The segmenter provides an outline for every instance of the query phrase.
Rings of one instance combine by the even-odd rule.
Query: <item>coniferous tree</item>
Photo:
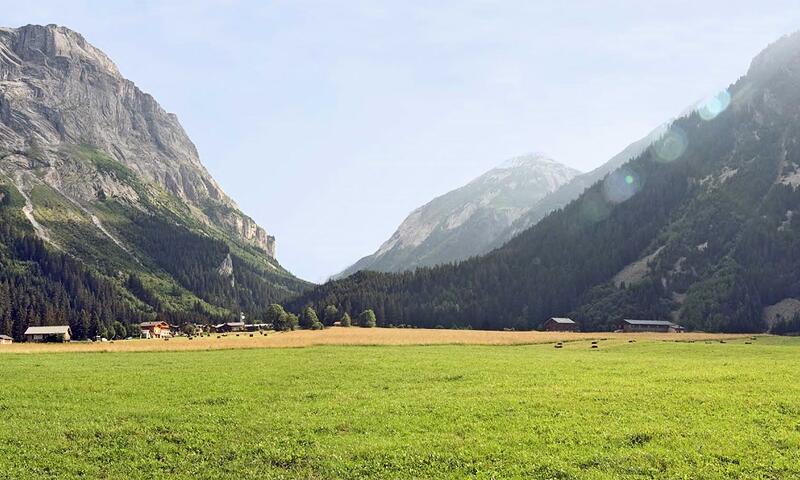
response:
[[[325,306],[323,313],[323,324],[326,326],[333,326],[339,317],[339,312],[336,306],[332,305]]]

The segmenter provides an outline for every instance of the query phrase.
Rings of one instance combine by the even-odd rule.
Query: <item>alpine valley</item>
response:
[[[800,118],[800,32],[774,42],[754,59],[746,75],[692,112],[654,133],[658,140],[644,139],[633,159],[595,182],[574,200],[538,221],[521,216],[520,233],[495,251],[462,262],[401,273],[361,272],[316,288],[290,303],[290,307],[333,305],[352,314],[369,307],[375,310],[378,324],[491,329],[529,329],[539,327],[548,317],[570,315],[586,330],[612,330],[622,318],[656,318],[677,321],[689,329],[726,332],[785,331],[800,319]]]
[[[137,322],[158,317],[177,323],[189,316],[195,321],[239,317],[240,312],[256,316],[271,303],[284,300],[309,286],[282,268],[275,258],[275,239],[240,210],[202,166],[197,152],[175,116],[164,111],[155,100],[121,75],[112,61],[77,33],[63,27],[30,25],[16,29],[0,29],[0,306],[0,330],[19,338],[27,326],[68,321],[76,338],[119,335],[127,329],[138,334]]]

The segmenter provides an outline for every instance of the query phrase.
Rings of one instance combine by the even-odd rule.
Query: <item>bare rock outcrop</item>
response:
[[[113,62],[102,52],[90,44],[79,34],[67,28],[54,25],[28,25],[17,29],[0,28],[0,169],[9,176],[22,169],[39,169],[48,183],[58,184],[60,191],[85,201],[93,195],[120,195],[135,204],[135,195],[103,176],[75,177],[77,166],[70,165],[69,156],[63,153],[73,146],[89,145],[105,153],[147,181],[155,183],[202,212],[215,211],[207,220],[274,257],[274,238],[241,211],[232,199],[227,196],[201,163],[197,150],[174,115],[167,112],[151,97],[122,76]],[[81,186],[76,177],[86,181]]]

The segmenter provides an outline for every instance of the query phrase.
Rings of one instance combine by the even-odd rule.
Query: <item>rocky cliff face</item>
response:
[[[82,170],[70,153],[74,146],[88,145],[106,154],[149,182],[153,182],[191,206],[195,214],[204,221],[228,232],[274,256],[275,240],[251,219],[242,213],[209,174],[201,163],[196,149],[174,115],[163,110],[152,96],[142,92],[130,81],[122,77],[114,63],[102,52],[91,45],[79,34],[64,27],[28,25],[17,29],[0,28],[0,154],[3,158],[0,167],[8,175],[24,180],[26,171],[39,170],[36,174],[81,202],[92,201],[101,192],[105,195],[116,195],[135,205],[138,201],[134,192],[110,178]],[[73,174],[90,175],[77,182]]]
[[[345,276],[360,270],[371,270],[393,272],[457,261],[487,252],[502,234],[518,219],[536,207],[537,203],[580,173],[539,154],[516,157],[493,169],[464,186],[439,197],[411,213],[392,236],[374,254],[362,259],[339,276]]]

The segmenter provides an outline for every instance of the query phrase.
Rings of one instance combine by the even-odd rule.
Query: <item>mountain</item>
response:
[[[550,213],[565,206],[577,198],[587,189],[607,175],[629,161],[637,157],[658,140],[668,130],[669,122],[661,125],[653,130],[644,137],[634,142],[603,164],[592,171],[578,175],[540,200],[537,205],[518,218],[503,232],[497,236],[490,249],[498,248],[517,235],[534,225]]]
[[[15,29],[0,28],[0,188],[5,231],[0,257],[4,273],[0,280],[0,317],[9,310],[26,308],[12,313],[30,324],[68,319],[77,325],[85,311],[96,328],[108,328],[118,318],[150,318],[158,314],[173,318],[191,311],[195,317],[227,317],[243,310],[254,314],[273,302],[297,293],[309,285],[293,277],[275,260],[275,239],[240,210],[208,173],[176,116],[163,110],[155,100],[122,76],[112,61],[77,33],[63,27],[30,25]],[[65,281],[81,283],[87,299],[84,305],[74,299],[75,292],[61,290]],[[36,300],[33,306],[12,305],[1,295],[6,288],[13,301],[27,295]],[[68,266],[69,280],[53,270],[55,263]],[[47,298],[66,292],[65,304],[55,305]],[[13,282],[25,284],[23,296]]]
[[[337,276],[341,278],[361,270],[396,272],[462,260],[488,252],[499,236],[522,216],[538,208],[539,201],[581,173],[539,154],[513,158],[477,178],[464,186],[440,196],[412,212],[402,223],[395,233],[373,254],[363,258]]]
[[[361,272],[341,281],[327,283],[291,301],[289,306],[333,304],[352,315],[367,307],[375,309],[379,323],[482,328],[536,328],[549,316],[571,315],[586,329],[612,329],[621,318],[671,319],[695,330],[741,332],[785,329],[798,315],[800,292],[800,32],[770,45],[753,60],[747,74],[690,114],[674,121],[654,145],[586,190],[577,200],[554,212],[492,253],[460,263],[398,274]]]

